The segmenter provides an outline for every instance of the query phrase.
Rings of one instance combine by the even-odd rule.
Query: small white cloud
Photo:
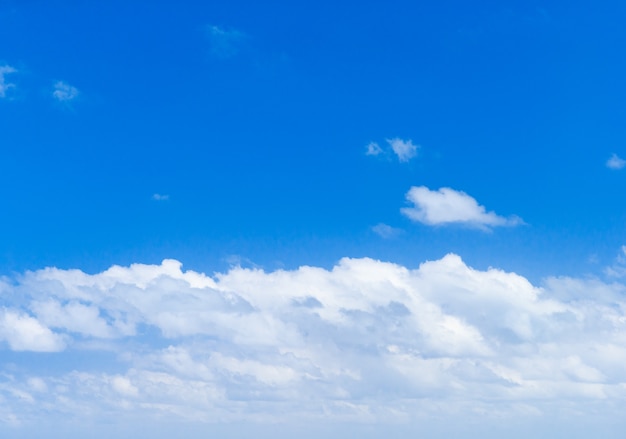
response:
[[[78,89],[62,81],[59,81],[54,84],[54,90],[51,95],[59,102],[68,102],[73,100],[78,97],[79,93]]]
[[[379,144],[375,142],[370,142],[366,147],[366,155],[369,155],[376,156],[382,153],[383,151]]]
[[[238,54],[241,49],[242,44],[246,38],[246,34],[234,29],[226,29],[222,27],[214,25],[209,25],[207,28],[207,34],[211,47],[211,52],[216,56],[220,58],[229,58]]]
[[[152,199],[156,201],[166,201],[170,199],[169,195],[165,194],[160,194],[156,193],[152,195]]]
[[[412,220],[429,225],[461,224],[485,230],[498,226],[511,226],[523,224],[522,220],[515,216],[507,218],[500,216],[493,212],[487,212],[484,206],[480,205],[474,198],[463,192],[444,187],[437,190],[430,190],[424,186],[410,188],[406,196],[407,200],[414,203],[415,207],[401,209],[402,213]]]
[[[387,239],[392,238],[396,236],[401,233],[401,229],[395,228],[383,223],[379,223],[371,228],[372,231],[381,237]]]
[[[387,142],[390,146],[400,162],[407,162],[416,156],[419,145],[414,145],[410,139],[405,141],[399,138],[395,138],[391,139],[387,139]]]
[[[618,170],[623,169],[626,165],[626,161],[615,154],[611,154],[613,155],[607,160],[606,165],[609,169]]]
[[[16,69],[8,65],[3,65],[5,66],[0,66],[0,98],[5,98],[8,90],[15,87],[15,84],[10,83],[5,80],[5,75],[18,72]]]

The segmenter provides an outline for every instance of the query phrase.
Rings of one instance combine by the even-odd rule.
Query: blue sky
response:
[[[47,422],[59,429],[132,435],[144,420],[237,437],[236,421],[257,432],[276,421],[290,432],[321,420],[331,422],[338,438],[346,428],[376,435],[391,428],[399,437],[419,431],[445,432],[450,420],[496,435],[614,431],[624,404],[626,376],[619,371],[626,320],[626,210],[620,196],[626,188],[626,110],[624,5],[619,2],[479,2],[220,2],[26,1],[0,0],[0,291],[2,298],[0,366],[6,378],[0,388],[0,422],[16,437],[30,437]],[[511,426],[522,417],[525,429]]]

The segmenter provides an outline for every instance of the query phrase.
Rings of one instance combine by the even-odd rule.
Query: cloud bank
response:
[[[493,212],[487,212],[485,207],[479,204],[474,198],[463,192],[445,187],[435,190],[431,190],[424,186],[411,188],[406,195],[407,200],[415,205],[414,207],[402,208],[401,212],[409,218],[414,221],[434,226],[441,225],[458,224],[485,230],[499,226],[512,226],[523,224],[521,218],[513,216],[508,218],[500,216]]]
[[[400,422],[415,418],[466,417],[539,417],[584,412],[588,415],[612,413],[620,417],[626,402],[626,287],[618,283],[604,283],[597,279],[553,278],[536,287],[522,276],[496,269],[476,270],[466,265],[458,255],[450,254],[439,260],[425,262],[415,269],[370,259],[343,259],[330,270],[310,266],[272,272],[239,268],[211,276],[183,269],[178,261],[166,260],[160,265],[115,266],[96,274],[49,268],[2,280],[0,286],[3,308],[0,317],[0,335],[5,353],[13,351],[14,364],[2,373],[11,377],[0,383],[0,418],[26,422],[48,416],[97,419],[110,415],[122,420],[132,416],[155,419],[181,419],[205,422],[311,420],[369,422]],[[37,366],[49,362],[54,354],[56,368]],[[48,355],[39,362],[31,355]]]

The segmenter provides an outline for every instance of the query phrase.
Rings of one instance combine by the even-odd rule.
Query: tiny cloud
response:
[[[419,145],[414,145],[410,139],[405,141],[399,138],[395,138],[391,139],[387,139],[387,143],[388,143],[400,162],[407,162],[416,156]]]
[[[230,58],[238,54],[244,41],[247,37],[245,33],[239,31],[234,29],[228,29],[215,25],[210,25],[206,27],[207,31],[207,36],[211,47],[210,47],[212,54],[220,58]]]
[[[512,226],[524,224],[520,217],[512,216],[507,218],[498,215],[494,212],[487,212],[485,207],[481,205],[472,197],[466,193],[445,187],[438,190],[431,190],[424,186],[411,188],[406,195],[407,200],[413,203],[416,207],[402,208],[401,212],[412,220],[429,225],[436,225],[459,224],[481,229],[488,230],[492,227],[503,226]]]
[[[623,169],[626,165],[626,161],[615,154],[611,154],[613,155],[607,160],[606,165],[609,169],[618,170]]]
[[[160,194],[156,193],[152,195],[152,199],[156,201],[165,201],[169,200],[169,195],[165,194]]]
[[[396,236],[401,233],[401,229],[395,228],[383,223],[379,223],[371,228],[372,231],[381,237],[387,239],[392,238]]]
[[[366,155],[371,155],[376,156],[382,153],[383,151],[379,144],[375,142],[370,142],[366,147]]]
[[[411,139],[405,140],[398,138],[394,138],[386,140],[388,147],[383,149],[377,142],[370,142],[365,149],[365,154],[369,156],[377,156],[384,153],[390,154],[394,154],[397,158],[399,162],[407,162],[416,157],[420,145],[414,145]]]
[[[79,93],[78,89],[62,81],[59,81],[54,84],[54,90],[52,95],[57,101],[62,102],[68,102],[73,100],[78,97]]]
[[[8,65],[3,65],[5,66],[0,66],[0,98],[5,98],[8,90],[15,87],[15,85],[11,83],[6,82],[5,75],[18,72],[16,69]]]

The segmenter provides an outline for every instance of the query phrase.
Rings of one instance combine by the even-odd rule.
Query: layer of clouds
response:
[[[609,169],[618,170],[624,168],[626,165],[626,161],[615,154],[611,154],[613,155],[607,160],[606,165]]]
[[[405,140],[398,138],[391,139],[386,139],[386,142],[389,148],[383,148],[376,142],[370,142],[365,149],[365,154],[371,156],[376,156],[387,153],[395,155],[398,161],[405,163],[416,157],[420,146],[421,145],[414,145],[411,139]]]
[[[162,194],[156,193],[152,195],[152,199],[156,201],[166,201],[170,198],[168,194]]]
[[[10,89],[15,87],[15,84],[9,82],[5,77],[9,74],[16,73],[17,71],[16,69],[8,65],[3,65],[5,66],[0,66],[0,98],[5,98],[7,95],[7,93]]]
[[[54,84],[52,94],[53,98],[60,102],[67,102],[71,101],[75,99],[79,96],[79,92],[77,88],[63,81],[59,81]]]
[[[524,223],[519,217],[502,217],[493,212],[489,212],[472,197],[466,193],[445,187],[435,190],[431,190],[424,186],[411,188],[406,195],[407,200],[415,205],[414,207],[402,208],[401,212],[412,220],[434,226],[441,225],[458,224],[487,230],[493,227],[502,226],[514,226]]]
[[[450,254],[439,260],[425,262],[415,269],[366,258],[342,260],[330,270],[310,266],[272,272],[238,267],[212,276],[182,269],[180,262],[168,259],[159,265],[114,266],[97,274],[49,268],[0,281],[4,307],[0,316],[0,337],[6,351],[57,351],[57,369],[35,369],[32,354],[3,372],[11,378],[0,383],[0,418],[26,422],[46,415],[83,419],[120,418],[181,419],[197,421],[282,421],[298,419],[366,422],[448,417],[509,418],[603,413],[621,417],[626,400],[626,286],[594,279],[550,278],[540,288],[517,274],[496,269],[476,270],[466,265],[458,255]],[[97,354],[114,353],[113,361],[82,367]]]

